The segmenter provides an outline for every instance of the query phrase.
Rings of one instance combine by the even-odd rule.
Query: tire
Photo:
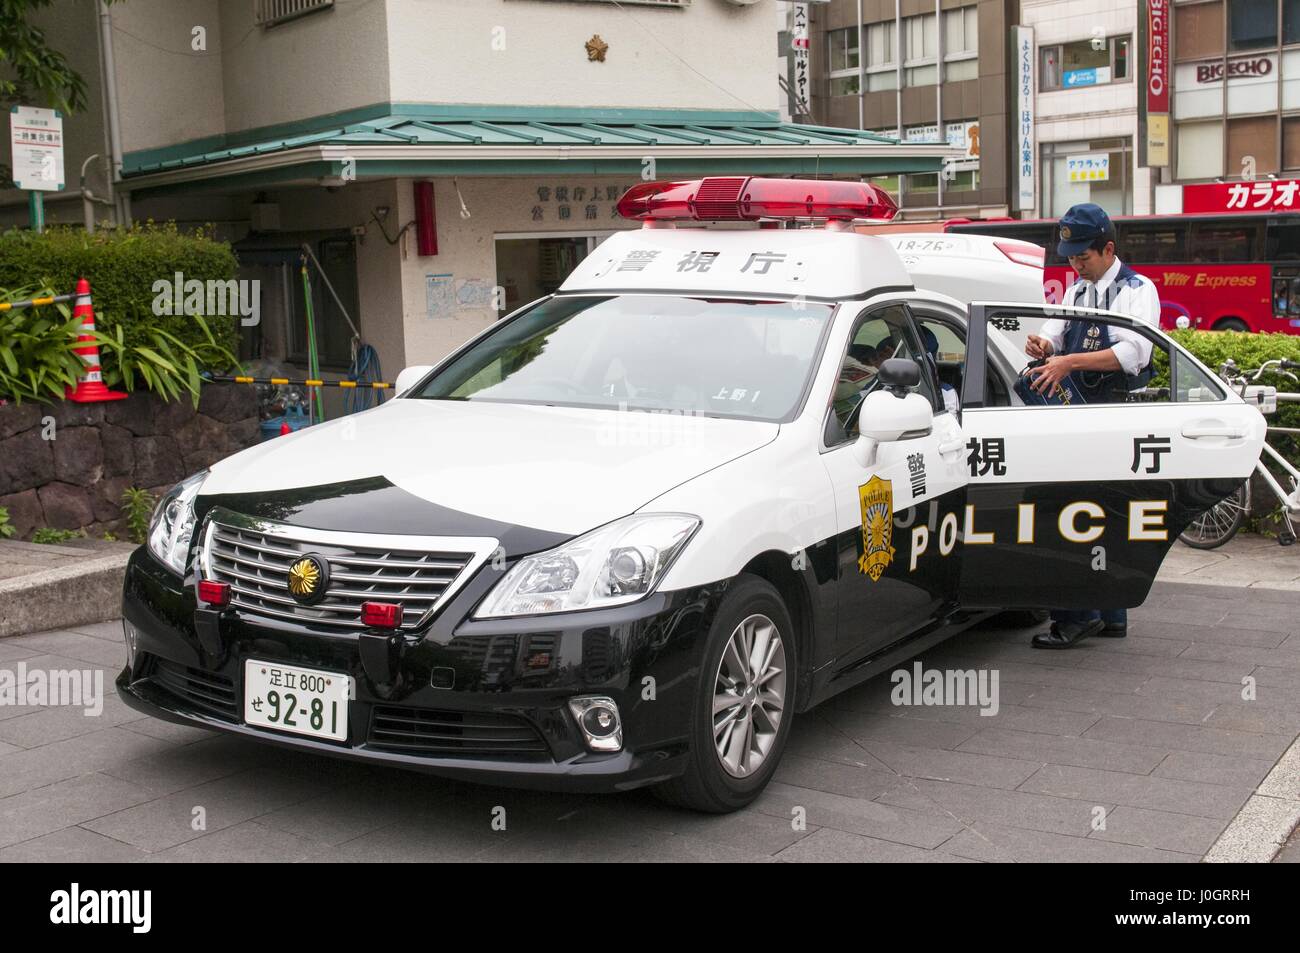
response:
[[[1038,626],[1050,619],[1050,611],[1045,609],[1018,609],[1005,611],[997,616],[997,621],[1013,628],[1028,628]]]
[[[1238,332],[1243,333],[1248,332],[1250,329],[1246,322],[1238,318],[1223,318],[1213,326],[1213,330],[1218,331]]]
[[[792,719],[797,667],[794,625],[780,595],[770,583],[756,576],[742,573],[728,589],[709,632],[691,718],[689,759],[684,774],[654,788],[659,798],[678,806],[709,813],[727,813],[743,808],[757,798],[773,776],[788,739]],[[744,667],[738,653],[727,652],[734,639],[757,646],[759,638],[768,640],[768,673],[760,684],[780,687],[767,694],[742,687],[741,681],[753,686],[753,664]],[[714,716],[715,696],[734,695],[738,703]],[[717,740],[721,739],[730,757],[726,765]],[[738,737],[738,729],[748,733]],[[772,646],[773,634],[779,641]]]
[[[1235,536],[1243,524],[1250,507],[1250,482],[1248,478],[1237,490],[1193,521],[1180,535],[1179,539],[1192,548],[1208,550],[1222,546]]]

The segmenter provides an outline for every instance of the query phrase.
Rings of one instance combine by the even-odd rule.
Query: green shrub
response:
[[[11,521],[7,507],[0,506],[0,539],[11,538],[17,534],[17,530]]]
[[[42,544],[57,544],[85,536],[85,532],[81,530],[69,530],[43,527],[36,529],[33,533],[32,542]]]
[[[216,241],[207,232],[183,233],[173,224],[156,225],[152,222],[125,228],[103,229],[91,234],[79,228],[51,228],[40,235],[29,230],[12,230],[0,235],[0,288],[49,287],[60,293],[72,293],[80,276],[90,281],[98,331],[130,350],[155,347],[157,331],[196,351],[209,364],[199,369],[226,370],[233,362],[227,356],[238,347],[237,316],[207,316],[208,331],[186,314],[154,315],[154,283],[160,279],[174,280],[175,272],[181,272],[185,280],[231,280],[237,276],[237,260],[228,243]],[[106,385],[119,386],[126,381],[117,353],[101,353]]]
[[[70,307],[61,303],[49,306],[0,311],[0,396],[20,401],[26,399],[50,400],[63,398],[66,387],[74,385],[84,366],[79,356],[72,351],[78,323],[70,318]],[[0,302],[12,302],[53,294],[48,289],[34,290],[30,288],[8,291],[0,287]]]
[[[147,535],[152,513],[156,502],[148,490],[129,486],[123,492],[121,498],[121,511],[126,521],[130,539],[137,544],[144,544]]]

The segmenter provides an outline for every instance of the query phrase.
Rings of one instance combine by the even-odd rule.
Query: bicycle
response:
[[[1237,534],[1250,510],[1252,495],[1249,477],[1236,491],[1193,521],[1179,537],[1186,544],[1194,548],[1206,550],[1222,546]],[[1300,384],[1300,379],[1291,371],[1300,369],[1300,362],[1283,359],[1272,360],[1253,370],[1241,371],[1230,358],[1219,367],[1219,376],[1245,400],[1258,406],[1265,417],[1276,413],[1278,402],[1300,402],[1300,394],[1278,393],[1275,387],[1256,383],[1264,373],[1271,369]],[[1276,496],[1281,506],[1286,528],[1278,537],[1279,545],[1290,546],[1297,540],[1293,516],[1300,516],[1300,471],[1265,441],[1263,451],[1288,473],[1292,484],[1291,492],[1287,493],[1266,465],[1263,455],[1256,465],[1256,471]],[[1269,426],[1267,432],[1300,435],[1300,429]]]

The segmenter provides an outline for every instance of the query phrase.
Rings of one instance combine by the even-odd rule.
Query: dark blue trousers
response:
[[[1098,610],[1051,610],[1050,615],[1052,621],[1085,623],[1100,618],[1105,624],[1127,624],[1127,609],[1120,609]]]

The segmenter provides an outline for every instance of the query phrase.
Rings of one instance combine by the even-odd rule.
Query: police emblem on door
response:
[[[297,560],[289,567],[287,584],[291,596],[301,604],[310,604],[318,601],[323,597],[328,581],[328,565],[324,559],[311,555],[306,555]]]
[[[874,475],[868,482],[859,487],[862,526],[863,550],[858,563],[860,571],[868,575],[873,582],[878,580],[892,561],[896,550],[892,545],[893,514],[892,483]]]

